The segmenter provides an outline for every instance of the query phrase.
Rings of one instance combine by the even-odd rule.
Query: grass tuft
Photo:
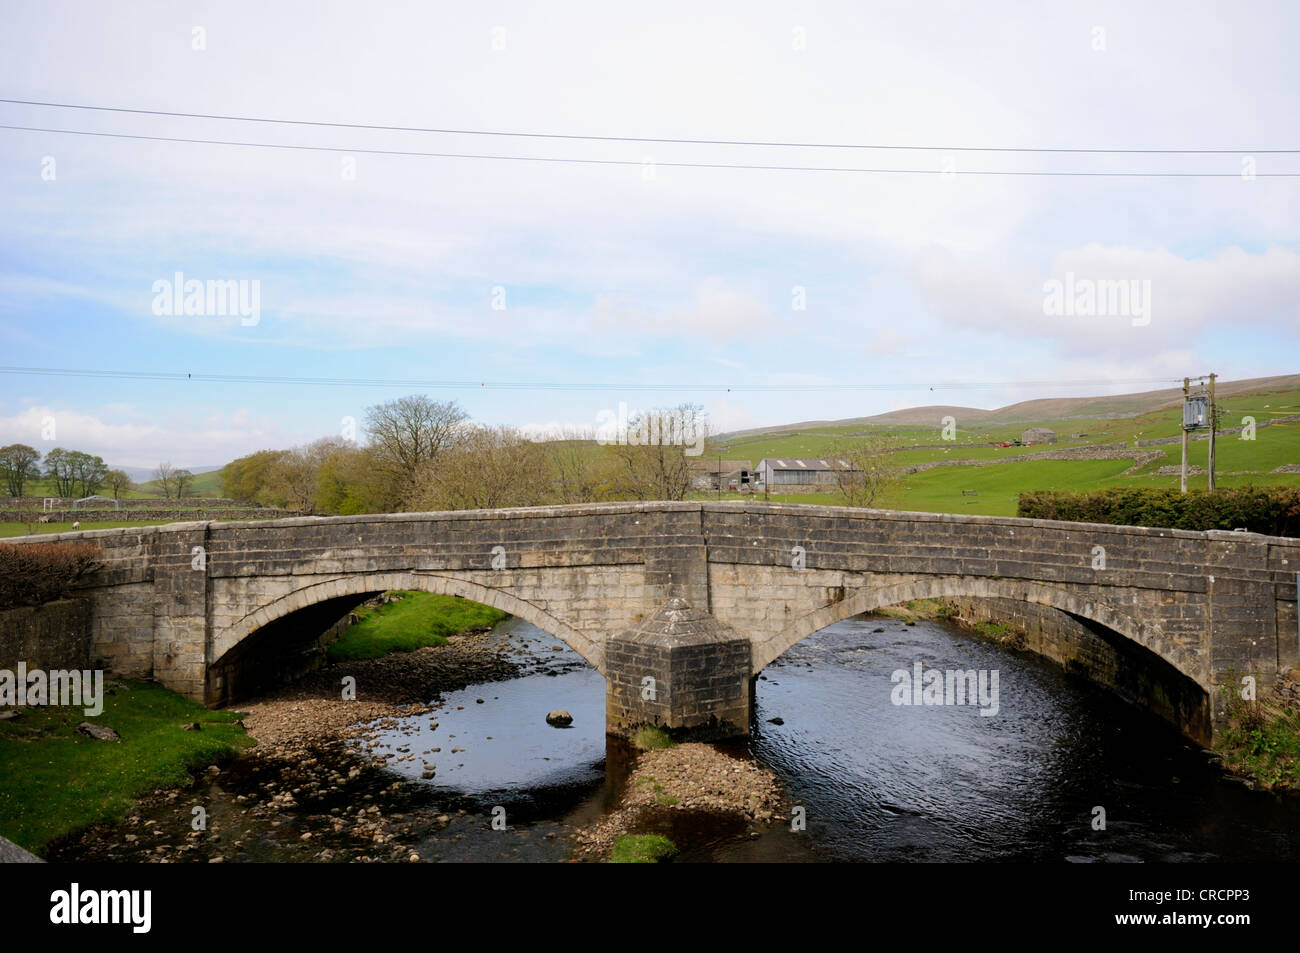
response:
[[[668,859],[677,853],[677,847],[669,838],[655,834],[622,834],[615,843],[610,858],[610,863],[657,863]]]

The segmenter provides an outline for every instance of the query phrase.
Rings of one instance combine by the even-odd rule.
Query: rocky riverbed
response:
[[[683,812],[702,812],[728,816],[753,826],[771,824],[781,807],[782,797],[775,775],[753,762],[733,758],[707,744],[688,743],[646,752],[639,758],[626,786],[619,808],[590,827],[577,833],[575,839],[581,852],[592,859],[605,859],[620,835],[644,830],[656,814]]]
[[[450,860],[603,860],[620,832],[683,821],[716,830],[760,826],[774,816],[779,800],[771,773],[705,745],[688,744],[642,754],[633,764],[625,746],[606,745],[599,677],[572,651],[516,619],[490,631],[454,635],[447,644],[373,660],[330,665],[273,694],[234,706],[257,744],[232,763],[208,767],[192,787],[155,792],[142,799],[119,825],[92,827],[50,848],[51,860],[151,862],[404,862]],[[548,710],[573,706],[578,725],[548,725]],[[343,699],[343,678],[355,679],[356,700]],[[505,810],[508,824],[494,823],[494,810]]]

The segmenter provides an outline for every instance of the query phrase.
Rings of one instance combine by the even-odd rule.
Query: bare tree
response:
[[[675,408],[638,413],[629,418],[626,433],[614,435],[613,453],[619,462],[614,481],[615,492],[622,497],[643,500],[682,500],[690,489],[692,460],[703,454],[709,430],[703,407],[695,404],[682,404]]]
[[[163,490],[165,499],[171,500],[175,484],[174,476],[175,471],[170,462],[162,462],[153,472],[153,477]]]
[[[832,475],[847,505],[869,507],[896,481],[897,473],[887,465],[892,446],[882,435],[871,434],[866,437],[836,441],[828,448],[827,455],[832,467]]]
[[[316,512],[320,491],[320,480],[322,469],[331,456],[337,453],[354,449],[349,443],[339,438],[324,438],[282,453],[267,471],[267,484],[269,491],[292,508],[304,512]]]
[[[547,459],[542,446],[527,439],[518,430],[508,427],[473,427],[462,434],[456,445],[424,464],[419,471],[407,506],[413,510],[480,509],[534,505],[544,502],[549,493]]]
[[[542,445],[549,465],[549,477],[553,497],[561,503],[583,503],[599,501],[607,494],[611,483],[610,457],[595,441],[595,432],[570,429],[558,434]]]
[[[469,419],[469,415],[455,402],[435,402],[421,394],[401,398],[368,408],[366,412],[366,430],[378,463],[401,490],[408,489],[418,468],[454,444],[462,427]]]
[[[172,480],[175,490],[176,499],[180,500],[192,495],[193,490],[194,474],[187,469],[182,468],[174,471],[172,475]]]

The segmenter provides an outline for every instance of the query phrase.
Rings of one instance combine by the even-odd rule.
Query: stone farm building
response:
[[[785,486],[820,487],[836,485],[835,470],[846,470],[851,467],[847,461],[834,459],[784,458],[765,458],[759,462],[757,470],[759,485],[766,485],[769,492]]]
[[[708,460],[700,459],[691,463],[691,488],[698,490],[718,490],[720,485],[726,490],[734,480],[737,489],[755,482],[755,477],[750,460]]]
[[[1025,444],[1033,444],[1052,443],[1056,442],[1056,434],[1051,429],[1038,427],[1032,427],[1023,431],[1021,437],[1021,442]]]

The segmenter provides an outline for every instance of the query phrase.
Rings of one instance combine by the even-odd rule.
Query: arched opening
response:
[[[917,604],[913,617],[891,611],[847,617],[795,643],[755,677],[755,717],[746,750],[779,776],[796,802],[806,804],[809,835],[835,859],[941,861],[1149,858],[1197,850],[1203,833],[1193,820],[1172,835],[1163,828],[1169,812],[1186,816],[1204,792],[1218,792],[1218,771],[1180,730],[1125,703],[1117,689],[1069,677],[1074,667],[1054,664],[1037,645],[1019,644],[933,618]],[[1121,665],[1132,668],[1137,657],[1204,696],[1186,677],[1127,638],[1050,609],[1074,630],[1079,654],[1111,652],[1110,639],[1125,652]],[[1091,824],[1097,804],[1112,814],[1112,829],[1103,837]],[[1007,607],[989,606],[991,620]]]
[[[464,579],[433,574],[402,572],[361,575],[308,584],[255,610],[225,630],[215,633],[207,667],[206,704],[214,705],[228,704],[277,684],[321,662],[330,628],[346,620],[348,613],[367,599],[388,590],[406,590],[460,597],[492,607],[522,619],[569,646],[599,671],[601,666],[600,645],[538,607],[501,590],[495,590]]]
[[[345,628],[354,609],[382,591],[371,591],[326,599],[280,616],[248,634],[207,669],[206,703],[215,706],[225,706],[263,693],[291,681],[326,663],[329,645]]]
[[[1005,624],[1010,631],[1001,642],[1005,647],[1032,652],[1054,661],[1071,674],[1084,676],[1164,719],[1197,742],[1207,746],[1212,739],[1210,694],[1191,673],[1200,668],[1192,657],[1178,648],[1171,649],[1158,633],[1114,607],[1048,586],[1017,581],[958,577],[925,577],[853,593],[843,600],[796,619],[785,632],[754,646],[755,671],[760,671],[796,644],[840,621],[878,610],[919,600],[940,599],[965,622]]]

